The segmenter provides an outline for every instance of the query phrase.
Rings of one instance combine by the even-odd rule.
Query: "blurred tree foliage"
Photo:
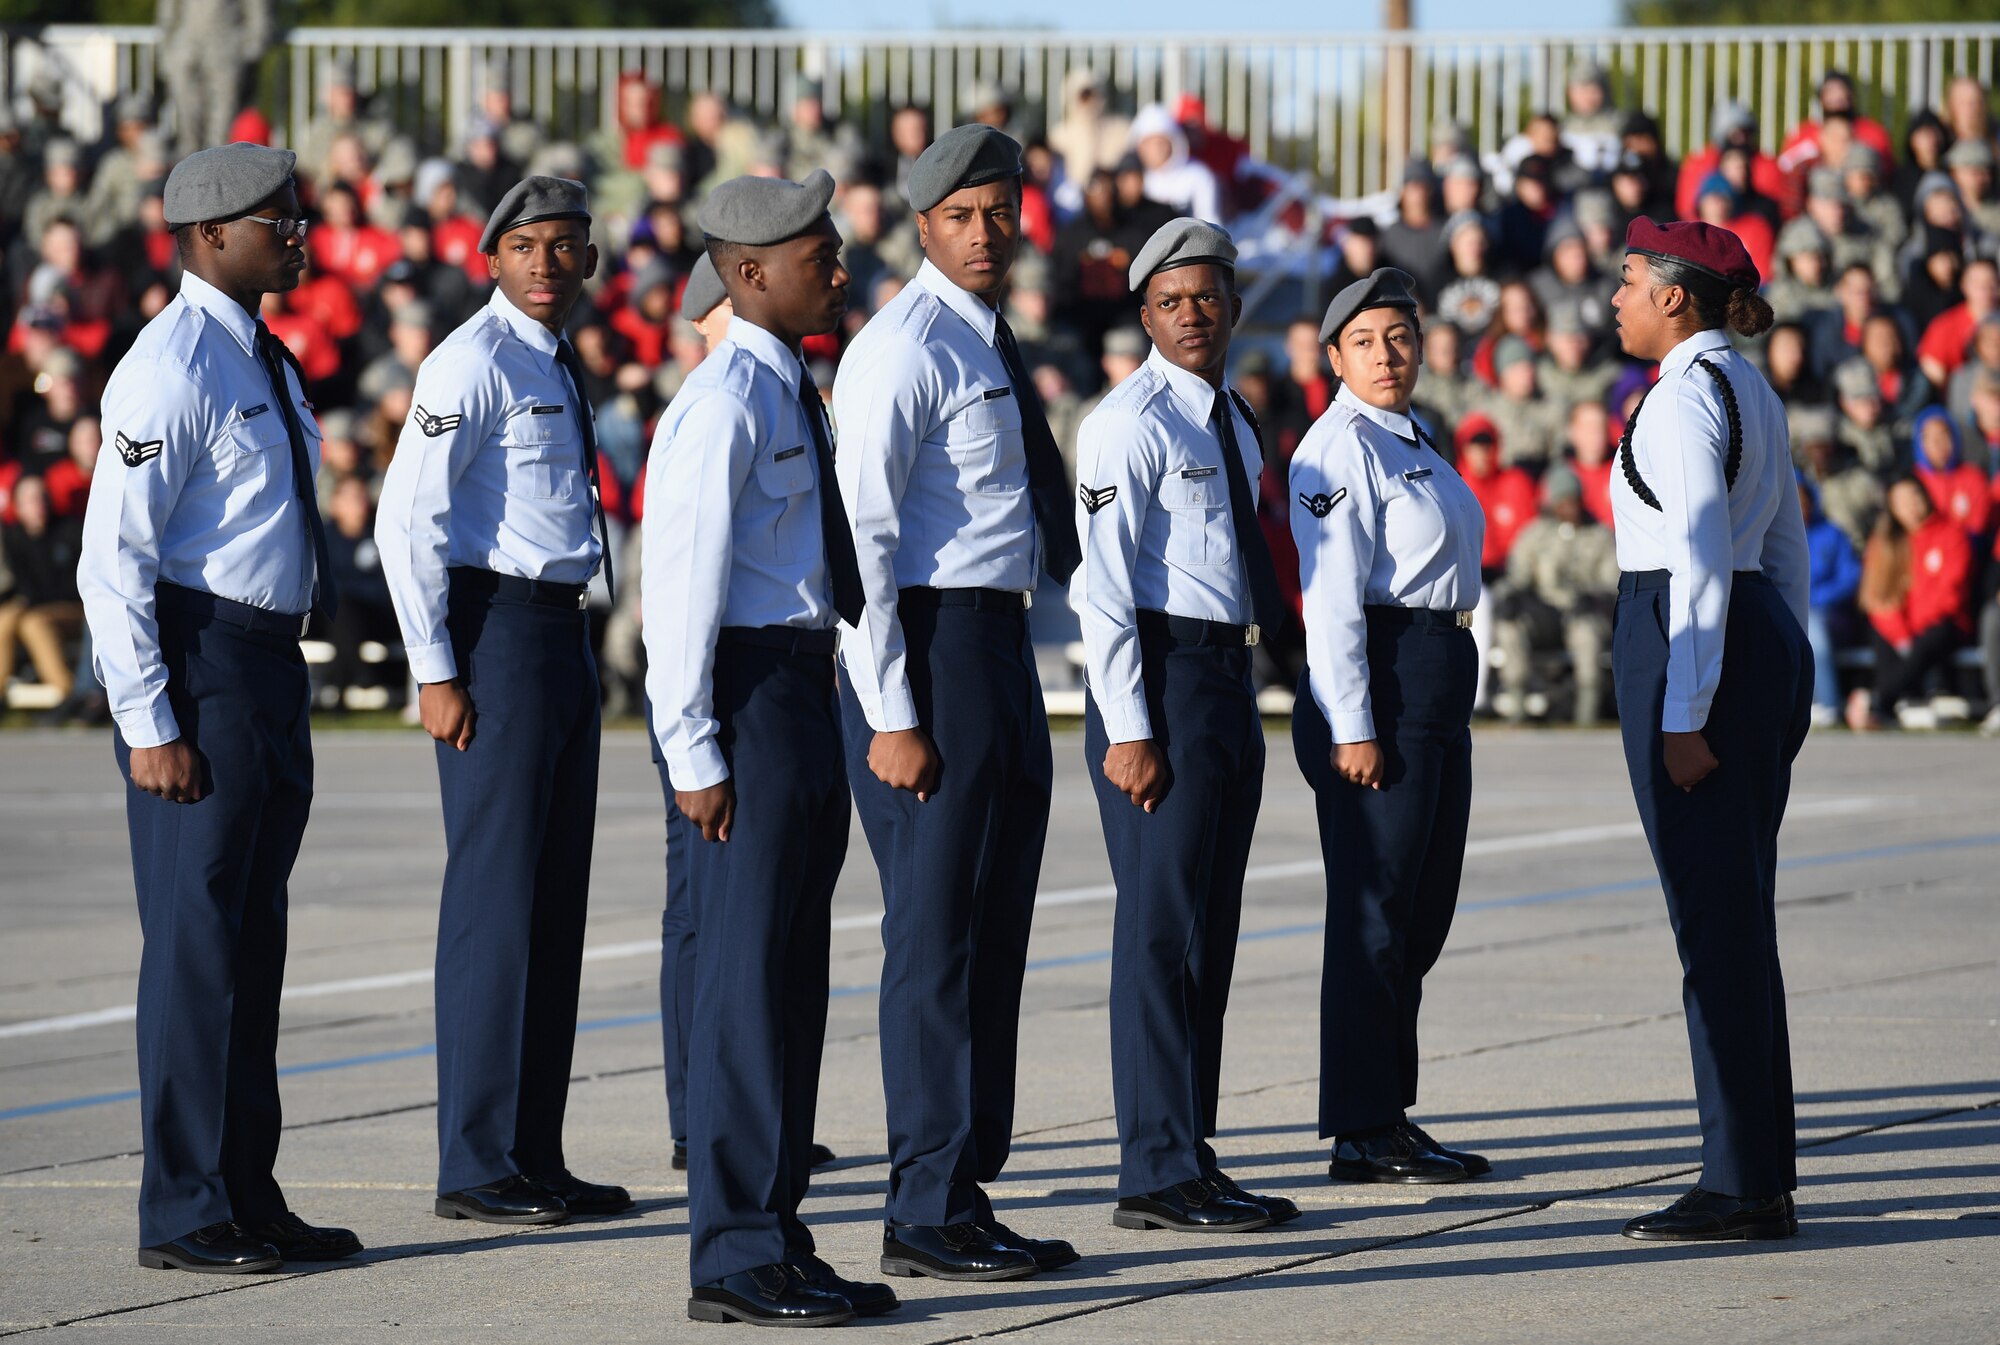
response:
[[[778,21],[773,0],[567,0],[559,6],[525,0],[484,0],[477,8],[476,23],[484,27],[766,27]],[[284,23],[298,26],[464,26],[470,16],[463,0],[290,0],[279,5]],[[0,23],[151,23],[155,14],[154,0],[0,0]]]
[[[2000,11],[1993,0],[1627,0],[1625,7],[1627,22],[1647,26],[1763,25],[1794,26],[1821,24],[1937,23],[1967,21],[1991,22]]]

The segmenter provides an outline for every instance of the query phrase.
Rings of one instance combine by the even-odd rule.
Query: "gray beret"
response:
[[[746,176],[734,178],[713,188],[700,208],[700,226],[706,237],[754,247],[775,244],[803,233],[825,215],[835,184],[829,172],[819,168],[801,184],[781,178]]]
[[[728,297],[712,258],[704,253],[696,263],[683,290],[680,307],[681,316],[693,320],[700,320],[715,310]]]
[[[1802,254],[1815,253],[1830,256],[1831,246],[1823,230],[1808,216],[1800,215],[1787,222],[1780,231],[1777,240],[1777,253],[1782,260]]]
[[[1581,499],[1581,482],[1573,469],[1562,463],[1549,468],[1543,479],[1544,500],[1552,504],[1565,500],[1574,501]]]
[[[1535,352],[1525,339],[1516,334],[1508,333],[1495,342],[1492,361],[1496,375],[1504,374],[1510,368],[1533,361]]]
[[[905,190],[911,207],[920,212],[930,210],[955,191],[1022,174],[1021,145],[1005,133],[987,125],[976,123],[958,126],[944,133],[919,156],[909,173]]]
[[[1841,173],[1829,167],[1816,167],[1807,174],[1808,189],[1807,194],[1809,198],[1845,202],[1849,199]]]
[[[480,239],[479,250],[482,254],[495,254],[502,233],[512,228],[547,220],[575,218],[590,221],[587,189],[582,182],[567,178],[537,175],[525,178],[506,193],[491,214]]]
[[[1407,310],[1414,315],[1420,306],[1412,291],[1415,280],[1409,273],[1394,267],[1377,268],[1368,278],[1353,282],[1336,295],[1327,309],[1319,331],[1319,344],[1326,345],[1336,342],[1341,331],[1359,312],[1378,307],[1393,307]]]
[[[169,173],[163,199],[165,221],[170,227],[235,218],[247,214],[293,181],[297,155],[290,151],[242,142],[197,151],[180,161]]]
[[[1238,253],[1230,235],[1220,227],[1197,219],[1181,217],[1171,220],[1157,229],[1139,251],[1129,269],[1129,286],[1134,293],[1142,292],[1153,274],[1198,264],[1213,263],[1233,269]]]
[[[1881,156],[1872,146],[1857,142],[1849,146],[1844,165],[1844,172],[1866,172],[1879,175],[1882,165]]]
[[[1550,305],[1548,315],[1548,328],[1551,333],[1588,334],[1590,330],[1581,303],[1574,298],[1563,297]]]

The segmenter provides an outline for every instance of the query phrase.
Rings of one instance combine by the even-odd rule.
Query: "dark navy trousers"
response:
[[[675,792],[657,743],[648,732],[664,796],[666,893],[662,922],[662,947],[660,994],[665,1081],[671,1137],[676,1144],[686,1144],[688,1119],[686,1088],[689,1035],[692,1019],[695,977],[694,919],[689,890],[689,828],[675,801]]]
[[[1702,732],[1720,765],[1689,793],[1674,786],[1665,769],[1661,725],[1667,676],[1668,573],[1626,573],[1621,581],[1613,643],[1616,694],[1627,763],[1636,802],[1664,891],[1683,970],[1683,992],[1701,1126],[1704,1188],[1743,1197],[1768,1197],[1797,1188],[1794,1110],[1785,996],[1776,940],[1775,903],[1777,840],[1788,798],[1792,765],[1809,729],[1814,664],[1806,635],[1772,583],[1759,572],[1736,574],[1726,621],[1721,679]]]
[[[890,1165],[887,1216],[897,1223],[932,1226],[989,1218],[992,1208],[980,1184],[997,1179],[1010,1151],[1015,1095],[1020,996],[1049,809],[1053,767],[1045,712],[1023,613],[938,606],[906,599],[899,610],[906,639],[908,673],[920,724],[933,736],[942,760],[941,785],[927,803],[880,783],[866,763],[873,734],[846,678],[841,678],[848,777],[884,890],[884,964],[879,1004]]]
[[[846,854],[850,814],[830,656],[727,643],[716,649],[713,676],[715,715],[737,798],[730,840],[708,842],[689,826],[690,882],[695,910],[695,983],[687,1091],[691,1280],[697,1286],[758,1266],[801,1259],[814,1251],[814,1240],[797,1213],[807,1189],[828,1001],[831,897]]]
[[[1471,633],[1421,613],[1371,607],[1367,611],[1371,705],[1385,770],[1380,791],[1352,784],[1333,773],[1331,730],[1302,675],[1293,718],[1294,753],[1314,793],[1328,890],[1321,1005],[1320,1134],[1324,1138],[1397,1123],[1416,1102],[1418,1081],[1417,1027],[1424,977],[1439,958],[1456,909],[1468,824],[1472,785],[1469,723],[1477,681],[1477,655]]]
[[[1144,683],[1153,740],[1167,757],[1167,794],[1149,815],[1106,779],[1102,768],[1109,741],[1094,695],[1086,704],[1085,766],[1094,786],[1116,888],[1110,1006],[1113,1082],[1121,1150],[1118,1196],[1144,1195],[1217,1170],[1209,1139],[1216,1131],[1223,1025],[1239,929],[1243,881],[1262,792],[1266,748],[1251,681],[1249,649],[1175,645],[1170,639],[1148,637],[1142,641]]]
[[[170,803],[131,787],[130,748],[115,736],[115,758],[127,782],[126,805],[143,945],[138,991],[137,1050],[144,1157],[139,1202],[140,1246],[158,1245],[220,1220],[257,1224],[286,1212],[287,1202],[272,1174],[282,1126],[275,1060],[287,929],[287,884],[307,821],[313,789],[313,762],[308,723],[309,687],[296,636],[252,634],[222,619],[181,611],[162,597],[157,610],[169,701],[183,738],[198,754],[205,796],[194,805]]]
[[[562,1130],[574,1044],[597,794],[600,738],[599,687],[585,612],[475,594],[453,582],[447,623],[457,665],[476,714],[474,739],[466,751],[436,743],[447,847],[436,964],[441,1193],[489,1183],[516,1173],[549,1174],[564,1167]]]

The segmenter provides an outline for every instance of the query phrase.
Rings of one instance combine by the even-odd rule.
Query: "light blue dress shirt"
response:
[[[708,788],[728,778],[714,706],[713,665],[718,632],[724,626],[831,629],[838,621],[830,599],[814,442],[798,392],[804,369],[800,357],[767,331],[739,315],[731,320],[727,337],[696,367],[659,421],[649,462],[643,530],[643,629],[648,658],[647,683],[654,729],[676,790]]]
[[[424,684],[452,680],[458,673],[446,626],[448,568],[460,566],[555,583],[587,584],[599,563],[602,550],[593,529],[593,499],[576,409],[578,396],[556,359],[557,337],[547,327],[522,313],[496,289],[488,305],[460,326],[426,358],[417,375],[413,407],[382,485],[375,535],[414,678]]]
[[[841,442],[835,470],[852,528],[866,605],[858,631],[842,643],[841,657],[868,722],[877,732],[907,729],[918,725],[906,668],[906,645],[896,606],[904,587],[986,588],[1027,593],[1035,587],[1039,556],[1019,403],[995,341],[996,313],[925,261],[912,283],[870,320],[844,354],[832,402]]]
[[[1622,571],[1670,571],[1667,680],[1662,731],[1697,731],[1705,725],[1721,674],[1729,602],[1734,571],[1763,571],[1805,628],[1808,612],[1808,554],[1783,405],[1760,373],[1732,349],[1726,333],[1713,329],[1684,339],[1661,362],[1658,382],[1647,395],[1630,443],[1640,475],[1663,507],[1656,511],[1639,500],[1618,468],[1610,474],[1617,556]],[[1693,364],[1697,355],[1706,358],[1730,380],[1738,405],[1743,439],[1738,479],[1733,491],[1726,486],[1727,418],[1720,391],[1711,375]]]
[[[181,735],[167,698],[155,603],[155,583],[160,580],[276,612],[304,614],[311,606],[315,575],[309,526],[299,499],[284,416],[255,345],[260,324],[235,300],[191,273],[184,276],[181,291],[146,327],[112,374],[102,400],[103,446],[87,508],[78,584],[91,631],[95,665],[123,739],[135,749],[171,743]],[[321,434],[295,374],[286,366],[284,378],[306,436],[307,459],[317,468]]]
[[[1310,689],[1338,744],[1375,739],[1367,648],[1367,605],[1468,612],[1479,603],[1485,519],[1477,498],[1452,466],[1419,440],[1410,416],[1372,408],[1344,385],[1302,441],[1290,465],[1291,523],[1300,558]]]
[[[1212,422],[1216,388],[1167,360],[1155,349],[1141,367],[1111,391],[1079,427],[1077,524],[1084,558],[1068,592],[1081,624],[1089,682],[1112,743],[1152,738],[1136,619],[1137,610],[1150,610],[1234,624],[1251,622],[1251,603],[1237,550],[1221,441]],[[1226,402],[1248,481],[1256,482],[1263,471],[1255,434],[1230,398]]]

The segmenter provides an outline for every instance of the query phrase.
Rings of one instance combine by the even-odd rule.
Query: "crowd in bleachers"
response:
[[[1233,375],[1264,427],[1266,529],[1297,596],[1283,485],[1287,459],[1334,389],[1315,335],[1319,306],[1335,288],[1383,263],[1409,270],[1427,307],[1420,408],[1486,507],[1488,596],[1479,618],[1493,712],[1518,719],[1557,706],[1588,723],[1607,706],[1602,665],[1617,574],[1608,493],[1617,440],[1650,375],[1619,355],[1610,303],[1631,218],[1702,218],[1736,230],[1760,265],[1779,324],[1753,350],[1787,403],[1813,555],[1812,634],[1821,669],[1815,714],[1862,728],[2000,704],[2000,620],[1994,474],[2000,463],[2000,202],[1991,91],[1962,77],[1898,136],[1858,111],[1851,81],[1827,74],[1811,117],[1770,154],[1749,112],[1721,106],[1708,144],[1674,162],[1648,112],[1614,107],[1601,72],[1577,70],[1564,102],[1484,156],[1463,127],[1439,126],[1390,201],[1285,208],[1288,177],[1216,127],[1199,99],[1121,110],[1090,74],[1073,74],[1048,125],[997,87],[972,90],[962,104],[1028,146],[1022,249],[1006,307],[1065,452],[1094,400],[1146,356],[1124,274],[1140,243],[1177,212],[1292,234],[1311,257],[1295,324],[1239,337]],[[922,257],[901,183],[936,129],[924,107],[894,108],[879,144],[832,116],[809,81],[775,124],[755,122],[710,92],[673,100],[639,74],[619,82],[614,122],[579,142],[558,140],[514,106],[497,71],[461,144],[421,144],[372,111],[348,68],[323,72],[318,112],[297,139],[301,193],[312,215],[305,281],[266,302],[263,319],[300,360],[325,433],[319,488],[343,602],[318,677],[328,704],[374,682],[400,697],[395,624],[371,538],[374,493],[409,412],[415,371],[431,348],[486,300],[491,284],[476,245],[487,210],[528,171],[587,180],[603,264],[571,328],[598,418],[604,500],[619,547],[635,546],[650,429],[706,348],[677,305],[699,248],[702,195],[732,175],[832,173],[852,284],[847,328],[809,346],[818,386],[831,390],[844,341],[913,275]],[[102,437],[95,402],[112,365],[180,283],[160,196],[172,156],[143,94],[118,100],[104,144],[80,145],[62,124],[60,90],[34,86],[20,107],[0,110],[0,240],[6,267],[0,406],[0,684],[29,670],[68,716],[102,715],[81,634],[73,568],[80,518]],[[615,604],[597,595],[611,708],[633,709],[640,689],[637,564],[626,558]],[[1281,639],[1268,650],[1274,681],[1302,651]],[[264,140],[271,129],[251,108],[235,134]],[[1983,650],[1983,685],[1966,678],[1967,649]]]

